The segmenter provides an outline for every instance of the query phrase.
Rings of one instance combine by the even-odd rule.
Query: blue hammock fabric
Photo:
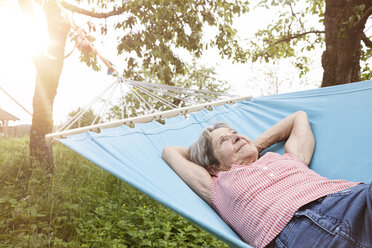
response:
[[[240,133],[244,134],[253,139],[280,120],[290,114],[299,110],[307,111],[316,140],[316,147],[310,167],[321,175],[333,179],[344,179],[369,183],[372,181],[372,80],[344,85],[292,93],[255,98],[214,108],[213,111],[204,110],[191,114],[187,119],[180,116],[165,120],[165,126],[155,121],[145,124],[136,124],[134,128],[123,126],[115,128],[104,129],[99,133],[89,132],[68,137],[59,141],[114,175],[150,196],[211,233],[232,247],[250,247],[239,238],[223,221],[213,209],[193,192],[173,171],[163,160],[161,156],[162,148],[168,145],[177,145],[188,146],[195,141],[204,127],[218,121],[224,121],[228,123]],[[283,142],[265,150],[284,153]]]

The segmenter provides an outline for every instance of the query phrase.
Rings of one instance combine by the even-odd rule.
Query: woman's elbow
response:
[[[168,161],[171,156],[174,157],[175,155],[177,156],[179,155],[183,157],[186,157],[188,152],[188,148],[179,146],[166,146],[165,148],[164,146],[162,153],[162,158],[167,161]]]
[[[162,157],[166,162],[169,155],[169,153],[171,153],[172,148],[171,146],[167,146],[163,148],[162,153]]]
[[[301,118],[308,119],[308,116],[306,112],[302,110],[300,110],[295,113],[297,116],[297,117]]]

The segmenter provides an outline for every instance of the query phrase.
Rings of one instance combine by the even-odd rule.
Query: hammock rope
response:
[[[218,92],[193,90],[180,88],[181,87],[166,86],[153,83],[152,84],[124,79],[124,78],[117,75],[118,79],[77,113],[60,128],[56,131],[59,132],[64,131],[69,129],[83,117],[85,113],[92,109],[96,108],[93,106],[103,102],[103,106],[100,107],[98,112],[91,125],[95,125],[97,122],[102,123],[110,110],[109,106],[119,106],[121,119],[125,116],[130,117],[129,105],[127,98],[130,92],[138,103],[140,108],[143,109],[146,114],[151,114],[160,112],[160,110],[155,108],[149,100],[161,103],[168,109],[173,109],[180,108],[174,103],[176,99],[181,104],[188,106],[197,104],[197,98],[210,102],[222,99],[231,99],[232,94],[222,94]],[[165,97],[172,98],[173,102],[165,98]],[[179,92],[178,96],[172,92]],[[147,99],[145,99],[143,95],[146,95]],[[124,90],[125,86],[128,90]]]
[[[250,96],[241,97],[231,98],[210,102],[184,107],[176,108],[155,113],[139,116],[133,117],[129,117],[125,119],[115,120],[99,124],[95,124],[88,126],[77,128],[68,129],[68,128],[63,129],[61,128],[54,133],[48,134],[45,137],[47,140],[64,138],[71,135],[82,133],[89,131],[98,132],[102,129],[110,128],[124,125],[131,126],[136,123],[146,123],[150,122],[154,120],[161,120],[166,119],[180,115],[184,115],[192,113],[197,112],[203,109],[211,109],[211,108],[227,104],[232,104],[244,100],[253,98]],[[75,119],[69,126],[70,127],[77,122],[77,118],[70,118]]]
[[[96,97],[77,113],[73,116],[55,132],[61,132],[61,131],[70,129],[72,125],[76,123],[91,107],[92,106],[103,97],[105,93],[111,89],[115,84],[115,82],[114,82],[103,91]]]
[[[27,113],[32,117],[32,113],[29,112],[31,111],[29,111],[21,104],[4,89],[0,86],[0,90],[2,91],[12,100]]]

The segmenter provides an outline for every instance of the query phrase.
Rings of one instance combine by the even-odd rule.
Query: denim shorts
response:
[[[340,248],[372,248],[372,184],[361,184],[342,191],[325,196],[302,207],[297,211],[291,220],[277,237],[273,240],[273,247],[286,247],[290,248],[294,247],[307,248],[312,247],[321,248],[325,247]]]

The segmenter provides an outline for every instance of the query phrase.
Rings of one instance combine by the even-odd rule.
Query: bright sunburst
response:
[[[0,18],[2,37],[0,40],[0,48],[2,59],[12,59],[13,55],[23,54],[25,57],[34,55],[36,53],[41,51],[46,48],[48,37],[45,16],[39,5],[34,5],[34,16],[28,16],[22,13],[16,1],[12,1],[8,3],[4,3],[0,5]]]
[[[35,75],[35,68],[32,61],[32,56],[45,49],[48,41],[48,37],[45,16],[40,6],[34,5],[34,17],[27,16],[22,13],[18,5],[18,1],[11,0],[3,2],[0,0],[0,86],[15,98],[19,102],[30,111],[32,111],[32,98],[34,89]],[[0,92],[0,107],[6,110],[21,119],[21,123],[31,123],[31,117],[2,92]]]

